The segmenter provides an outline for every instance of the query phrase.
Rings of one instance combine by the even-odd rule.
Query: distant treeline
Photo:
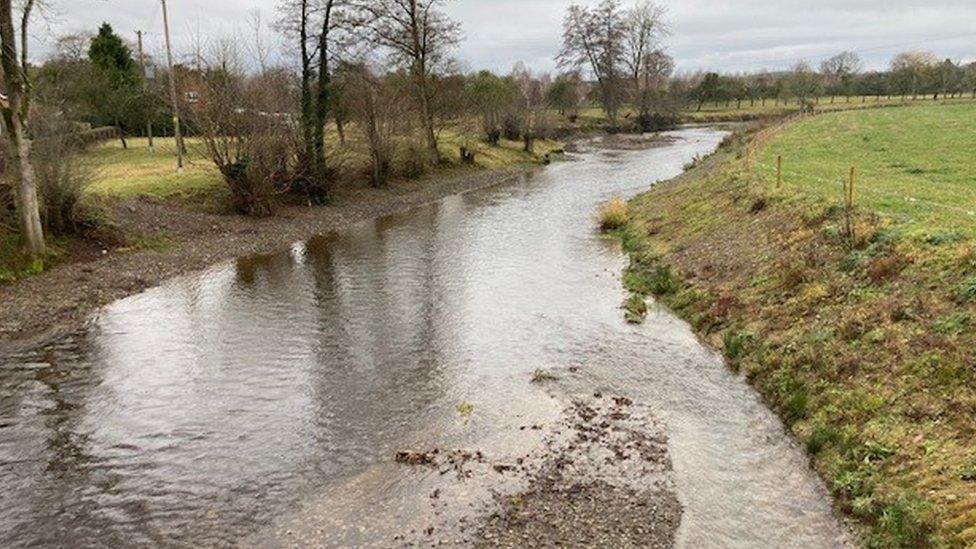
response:
[[[672,85],[683,89],[688,102],[698,109],[708,102],[750,103],[785,100],[808,102],[821,97],[839,98],[896,96],[917,98],[930,95],[933,99],[955,97],[968,94],[976,99],[976,63],[964,64],[948,59],[940,60],[931,52],[907,52],[896,55],[887,71],[863,71],[861,60],[855,52],[846,51],[823,61],[817,70],[805,61],[798,62],[790,71],[774,72],[765,71],[747,74],[721,74],[712,72],[672,79]]]

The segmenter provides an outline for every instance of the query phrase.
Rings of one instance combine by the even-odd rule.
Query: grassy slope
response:
[[[969,216],[949,217],[922,205],[867,195],[850,217],[854,235],[847,234],[848,216],[840,205],[840,184],[825,177],[843,169],[838,151],[864,165],[864,179],[877,189],[963,204],[975,184],[972,147],[976,126],[976,106],[908,108],[829,114],[803,120],[777,134],[757,156],[765,161],[782,152],[798,170],[824,175],[826,180],[790,181],[777,191],[769,179],[744,166],[744,144],[735,141],[696,169],[633,200],[630,224],[622,232],[633,261],[624,281],[633,290],[657,295],[724,351],[732,366],[745,374],[807,448],[843,508],[865,524],[867,545],[879,547],[946,545],[967,546],[976,543],[976,337],[976,246]]]

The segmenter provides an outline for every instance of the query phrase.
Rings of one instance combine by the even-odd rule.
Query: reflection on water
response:
[[[311,495],[336,486],[409,444],[472,445],[527,422],[551,420],[552,402],[528,381],[536,368],[555,369],[582,388],[598,385],[642,398],[660,410],[671,434],[679,493],[688,508],[681,535],[686,544],[830,545],[838,540],[827,502],[800,455],[750,390],[665,312],[639,328],[625,325],[619,312],[621,255],[591,230],[594,206],[616,192],[626,194],[676,174],[693,155],[712,150],[723,134],[700,129],[675,132],[678,141],[657,149],[611,153],[590,151],[517,184],[470,193],[301,243],[282,253],[239,259],[121,301],[105,309],[86,329],[42,349],[0,360],[0,507],[0,545],[228,545],[251,533]],[[465,401],[476,410],[470,421],[460,420],[455,407]]]

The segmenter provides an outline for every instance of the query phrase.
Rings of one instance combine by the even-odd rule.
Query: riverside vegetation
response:
[[[808,451],[843,511],[861,521],[868,547],[972,546],[976,541],[976,285],[976,244],[972,212],[976,174],[976,105],[895,108],[823,114],[790,123],[761,142],[751,158],[752,134],[730,136],[718,152],[675,180],[658,185],[629,203],[627,226],[616,231],[632,259],[623,283],[638,295],[653,295],[689,321],[704,338],[723,349],[730,365],[747,377]],[[843,182],[852,163],[860,169],[854,208],[846,207]],[[784,159],[783,185],[778,188],[768,166],[780,154]]]

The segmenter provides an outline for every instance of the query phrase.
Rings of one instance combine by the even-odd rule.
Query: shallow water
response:
[[[678,544],[689,547],[834,547],[846,539],[824,492],[803,455],[751,389],[666,311],[655,311],[643,326],[627,326],[618,307],[623,297],[618,276],[625,262],[616,246],[593,233],[594,207],[613,195],[633,195],[658,180],[673,177],[696,154],[711,152],[724,135],[717,130],[687,129],[672,133],[674,143],[642,151],[589,150],[515,184],[472,192],[295,245],[279,254],[242,258],[107,306],[84,330],[38,350],[0,360],[0,546],[55,545],[231,545],[267,527],[308,500],[343,487],[402,448],[417,445],[448,447],[504,446],[519,426],[555,419],[561,405],[529,380],[536,369],[554,371],[566,392],[606,389],[651,405],[670,435],[675,485],[685,509]],[[469,417],[457,412],[462,402],[474,407]]]

